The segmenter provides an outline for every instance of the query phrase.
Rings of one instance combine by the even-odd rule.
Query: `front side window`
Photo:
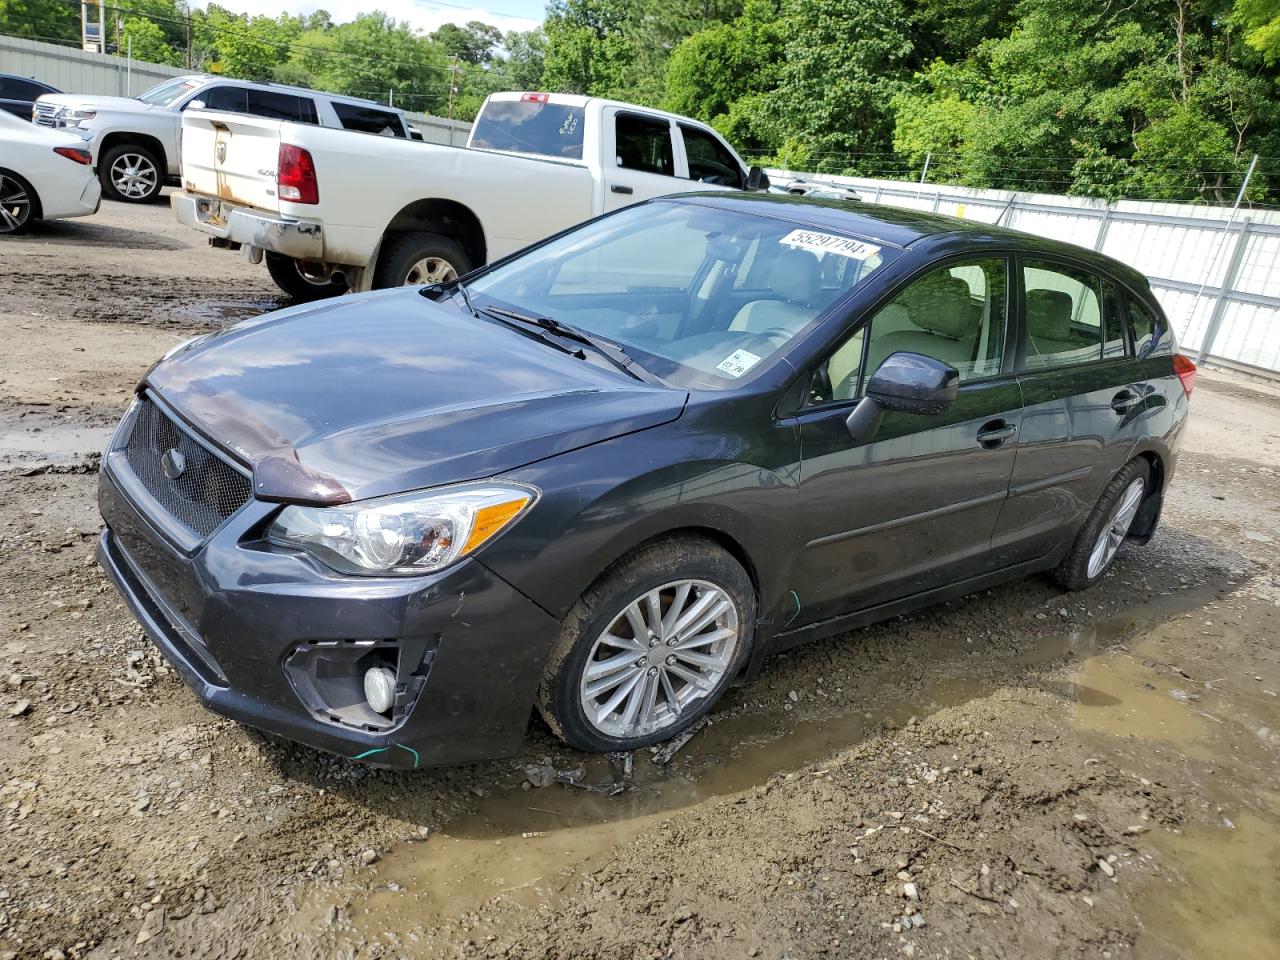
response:
[[[740,188],[744,186],[742,172],[735,156],[715,137],[703,130],[681,124],[680,129],[686,153],[689,171],[689,179],[706,183]]]
[[[583,156],[584,110],[580,107],[548,102],[540,95],[527,95],[529,99],[513,100],[491,100],[485,106],[474,125],[470,145],[476,148],[564,159],[581,160]]]
[[[405,137],[404,128],[397,113],[365,105],[333,101],[333,107],[344,129],[392,137]]]
[[[619,344],[650,371],[676,386],[726,390],[749,378],[826,313],[829,307],[896,255],[865,239],[801,228],[789,221],[692,204],[663,202],[630,207],[537,248],[472,281],[475,302],[553,318]],[[828,261],[834,258],[849,261],[849,268],[835,272]],[[743,270],[753,275],[747,285],[736,283]]]
[[[959,371],[961,382],[992,376],[1000,372],[1007,308],[1007,262],[999,258],[951,264],[930,272],[912,282],[848,338],[814,372],[809,394],[810,404],[848,401],[860,397],[867,381],[889,355],[899,352],[916,353],[938,359]]]
[[[674,162],[670,126],[667,121],[634,114],[621,113],[616,116],[616,163],[619,168],[634,170],[667,176],[674,176]]]
[[[1100,359],[1102,335],[1099,280],[1091,274],[1067,266],[1029,260],[1023,267],[1026,315],[1022,370],[1035,370],[1070,365]]]

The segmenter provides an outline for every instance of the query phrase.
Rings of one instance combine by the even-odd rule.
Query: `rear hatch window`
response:
[[[583,111],[581,107],[546,102],[542,100],[491,100],[476,120],[470,146],[477,148],[538,155],[562,159],[581,160],[583,155]]]

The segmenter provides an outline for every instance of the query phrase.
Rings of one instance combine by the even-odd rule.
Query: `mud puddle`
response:
[[[206,301],[197,301],[176,305],[171,315],[171,322],[210,327],[222,327],[275,310],[290,306],[292,302],[285,298],[259,297],[236,297],[232,296]]]
[[[110,422],[91,422],[62,415],[48,408],[36,407],[0,408],[0,471],[16,471],[22,473],[33,473],[51,470],[92,467],[106,444],[112,429]]]

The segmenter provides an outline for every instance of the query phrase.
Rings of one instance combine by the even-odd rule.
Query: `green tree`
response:
[[[503,39],[503,34],[497,28],[479,21],[470,21],[464,27],[447,22],[431,34],[430,39],[441,47],[446,56],[455,56],[462,62],[472,64],[485,64],[493,59],[495,49]]]
[[[1280,0],[1236,0],[1232,18],[1245,30],[1245,42],[1260,53],[1268,64],[1274,65],[1280,62]]]
[[[0,34],[56,41],[62,40],[79,42],[80,37],[79,8],[59,0],[0,0]]]
[[[624,97],[632,80],[635,52],[632,43],[623,30],[627,12],[626,0],[551,0],[544,28],[546,37],[543,84],[552,91],[616,97]]]
[[[117,54],[123,56],[130,53],[134,59],[146,62],[176,66],[182,64],[182,55],[168,43],[165,33],[160,26],[151,20],[139,17],[128,17],[123,22]]]

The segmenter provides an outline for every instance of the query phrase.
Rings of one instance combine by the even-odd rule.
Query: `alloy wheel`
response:
[[[600,732],[618,739],[641,737],[675,726],[694,703],[714,692],[733,663],[741,641],[739,611],[728,591],[705,580],[675,580],[635,598],[618,614],[596,640],[586,660],[580,683],[580,701],[586,720]]]
[[[1145,493],[1145,481],[1140,477],[1134,479],[1125,489],[1118,501],[1112,514],[1100,533],[1091,552],[1087,567],[1087,574],[1090,579],[1096,578],[1110,564],[1124,541]]]
[[[423,285],[449,282],[455,279],[458,275],[454,266],[448,261],[442,258],[433,256],[423,258],[414,263],[408,270],[404,281],[404,285]]]
[[[31,214],[31,199],[24,186],[12,177],[0,174],[0,233],[16,232],[26,224]]]
[[[155,191],[158,181],[158,172],[152,161],[141,153],[127,152],[119,155],[112,163],[109,174],[113,185],[121,195],[135,199],[145,198]]]

